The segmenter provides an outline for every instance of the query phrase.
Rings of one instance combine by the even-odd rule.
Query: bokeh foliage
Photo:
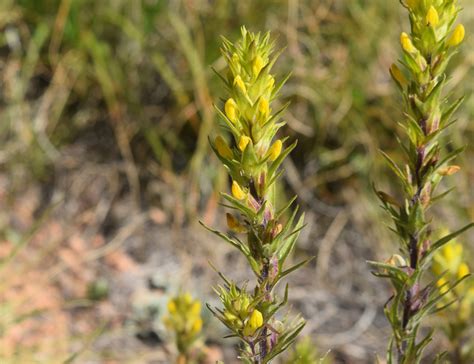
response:
[[[223,67],[216,30],[230,38],[236,37],[241,23],[254,30],[270,29],[279,37],[279,43],[288,47],[278,65],[283,73],[291,71],[293,76],[282,94],[292,101],[288,121],[290,132],[300,135],[300,144],[295,153],[295,162],[302,171],[300,178],[306,188],[335,202],[343,202],[345,196],[334,193],[347,184],[365,187],[367,180],[374,180],[373,173],[385,173],[378,162],[376,150],[383,144],[385,150],[395,145],[391,128],[393,116],[401,115],[386,70],[396,52],[390,42],[400,30],[401,14],[396,1],[272,1],[218,1],[139,1],[111,0],[98,2],[89,0],[6,0],[0,6],[0,42],[2,49],[2,102],[5,106],[1,114],[2,165],[24,165],[38,177],[47,179],[53,165],[64,157],[63,149],[85,138],[99,152],[96,157],[107,161],[118,157],[123,161],[129,187],[138,195],[151,172],[140,167],[157,163],[161,170],[152,169],[152,174],[170,172],[190,177],[192,188],[184,200],[192,212],[200,203],[197,190],[209,194],[211,190],[200,176],[215,175],[215,159],[211,165],[203,164],[208,151],[206,136],[214,124],[215,114],[210,97],[218,95],[218,81],[208,65],[213,64],[218,71]],[[464,82],[468,96],[456,143],[461,144],[472,136],[473,125],[467,122],[474,109],[470,82]],[[455,60],[459,65],[451,83],[471,77],[472,48],[467,45],[463,54]],[[472,17],[471,4],[465,4],[465,17]],[[466,19],[467,28],[474,20]]]

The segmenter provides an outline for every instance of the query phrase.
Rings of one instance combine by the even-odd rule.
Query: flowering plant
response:
[[[448,282],[453,282],[470,274],[470,269],[464,248],[460,242],[453,240],[438,251],[434,256],[432,271],[436,277],[441,277],[436,283],[441,293],[446,293],[445,298],[437,305],[440,307],[447,305],[446,309],[438,313],[437,318],[438,326],[440,326],[449,342],[452,360],[457,363],[472,363],[474,360],[474,343],[468,339],[474,323],[474,283],[472,279],[466,279],[454,288],[451,292],[447,292]]]
[[[222,53],[227,63],[227,73],[220,76],[229,95],[224,101],[223,109],[216,107],[225,129],[231,136],[230,144],[222,134],[210,142],[212,148],[228,172],[232,180],[230,194],[222,193],[225,204],[232,212],[225,214],[230,233],[225,233],[209,228],[213,232],[237,249],[245,256],[256,278],[256,287],[252,290],[247,289],[248,284],[238,285],[223,275],[224,285],[217,287],[216,291],[224,308],[210,308],[216,317],[233,333],[229,336],[239,337],[244,345],[240,357],[243,362],[264,364],[268,362],[291,345],[305,324],[301,318],[289,323],[276,319],[276,312],[286,304],[288,296],[288,285],[285,290],[283,298],[278,298],[274,291],[278,282],[305,262],[287,268],[285,263],[293,250],[303,223],[304,216],[297,217],[298,208],[291,208],[296,197],[285,203],[277,197],[275,185],[283,172],[279,167],[285,158],[295,146],[297,142],[285,147],[286,139],[275,139],[277,132],[285,124],[279,120],[287,105],[274,111],[274,102],[287,77],[277,83],[270,70],[279,56],[273,53],[274,45],[268,32],[264,35],[249,32],[243,27],[241,40],[235,44],[226,39],[223,40]]]
[[[167,306],[168,310],[167,314],[164,318],[164,323],[168,330],[174,334],[177,349],[179,353],[177,361],[178,364],[183,364],[188,362],[192,348],[201,333],[203,321],[201,317],[201,303],[199,300],[193,299],[189,293],[182,293],[170,299]]]
[[[447,79],[446,67],[465,37],[465,30],[462,24],[455,25],[460,8],[456,0],[403,0],[402,4],[408,10],[412,34],[402,33],[400,39],[403,55],[400,68],[394,64],[390,70],[391,75],[402,94],[405,120],[401,125],[406,135],[400,144],[406,158],[402,168],[386,154],[382,153],[396,176],[402,190],[403,198],[399,199],[381,191],[376,191],[384,209],[390,214],[394,225],[391,229],[398,237],[400,242],[400,254],[394,254],[388,262],[369,262],[376,270],[375,274],[380,277],[388,278],[393,286],[393,293],[385,307],[385,313],[393,332],[388,348],[387,363],[419,363],[422,359],[422,352],[431,340],[432,330],[420,339],[419,326],[427,315],[443,308],[438,305],[465,277],[461,277],[454,282],[447,282],[440,287],[441,291],[436,289],[436,281],[425,283],[422,276],[430,269],[433,255],[447,243],[473,225],[472,223],[432,242],[432,233],[436,226],[428,215],[428,210],[451,190],[437,193],[437,188],[443,178],[457,172],[461,168],[450,163],[464,148],[457,149],[444,156],[442,134],[454,123],[452,116],[461,103],[462,98],[453,102],[443,94]]]

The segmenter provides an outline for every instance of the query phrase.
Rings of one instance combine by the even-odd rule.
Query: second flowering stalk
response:
[[[401,167],[387,155],[383,154],[397,178],[401,199],[381,191],[376,191],[384,208],[391,216],[393,223],[392,231],[397,235],[400,244],[399,254],[395,254],[386,262],[369,262],[378,269],[376,275],[390,280],[394,291],[385,307],[385,313],[393,332],[387,355],[387,363],[409,364],[420,363],[423,358],[423,351],[432,339],[432,331],[424,333],[419,329],[426,316],[443,308],[439,306],[447,296],[467,275],[451,282],[446,281],[436,290],[436,281],[443,277],[443,273],[434,281],[429,282],[424,276],[429,271],[433,257],[442,247],[455,237],[474,225],[470,223],[457,231],[437,239],[433,239],[440,224],[429,215],[429,210],[451,190],[437,192],[444,178],[457,172],[461,167],[451,164],[462,148],[445,153],[446,141],[443,136],[447,128],[454,124],[452,116],[461,103],[462,98],[453,102],[443,94],[448,78],[446,70],[450,60],[457,51],[465,35],[463,24],[454,25],[461,9],[456,0],[401,0],[402,5],[407,9],[411,27],[410,35],[404,32],[399,36],[403,55],[400,68],[394,64],[390,70],[391,75],[401,92],[403,99],[404,120],[400,124],[406,134],[399,142],[406,161]]]
[[[286,106],[274,111],[273,103],[286,79],[276,82],[270,71],[278,56],[273,54],[274,45],[268,32],[264,35],[248,32],[243,26],[241,39],[235,45],[224,38],[222,52],[228,67],[225,75],[220,75],[225,85],[228,95],[223,101],[223,108],[217,108],[223,122],[224,128],[232,138],[229,143],[222,134],[211,140],[211,146],[231,177],[231,193],[222,193],[226,205],[231,211],[226,216],[229,232],[225,233],[210,229],[241,252],[247,260],[255,276],[256,286],[249,291],[246,284],[238,285],[221,274],[225,284],[215,289],[223,304],[223,308],[210,308],[213,312],[231,331],[233,336],[240,338],[244,344],[240,357],[243,362],[260,364],[267,363],[290,346],[304,325],[304,320],[295,320],[292,324],[276,319],[276,312],[287,303],[288,286],[281,300],[273,291],[279,281],[304,263],[288,268],[285,263],[295,246],[298,235],[303,226],[303,216],[297,217],[297,208],[291,209],[294,199],[284,202],[275,195],[275,186],[282,173],[279,166],[297,143],[285,147],[285,139],[275,139],[277,132],[285,124],[279,120]]]

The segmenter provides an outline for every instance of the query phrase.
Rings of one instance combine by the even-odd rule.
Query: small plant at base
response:
[[[312,341],[310,337],[305,337],[295,344],[290,356],[283,363],[290,364],[330,364],[334,362],[329,355],[329,352],[322,357],[320,357],[317,349],[315,345]]]
[[[276,83],[270,71],[278,56],[274,54],[269,32],[264,35],[248,32],[243,26],[241,39],[236,45],[224,38],[222,52],[228,66],[227,76],[221,76],[230,95],[224,102],[223,110],[216,108],[224,123],[225,128],[232,136],[234,143],[229,145],[222,135],[217,136],[210,144],[232,178],[231,194],[221,193],[232,213],[227,213],[227,224],[231,233],[227,234],[208,228],[240,251],[246,258],[256,278],[256,287],[251,291],[247,291],[247,284],[239,286],[220,273],[225,285],[215,288],[224,308],[209,308],[217,318],[228,327],[234,337],[240,338],[244,345],[240,357],[243,362],[263,364],[268,363],[292,344],[304,325],[304,321],[298,318],[292,322],[282,322],[276,318],[276,312],[286,304],[288,296],[288,285],[281,300],[274,292],[277,282],[306,262],[285,269],[285,262],[293,250],[299,233],[303,226],[304,215],[297,218],[297,208],[293,209],[287,222],[284,217],[297,197],[288,202],[276,201],[275,184],[282,172],[278,168],[297,143],[284,147],[285,140],[275,139],[276,132],[285,124],[279,120],[287,105],[273,113],[272,104],[286,79]],[[239,236],[245,236],[245,243]]]
[[[431,241],[432,231],[436,226],[427,215],[429,208],[448,193],[434,193],[443,177],[451,175],[458,171],[459,167],[449,163],[462,151],[462,147],[442,157],[442,135],[444,130],[453,124],[451,117],[461,103],[463,98],[451,103],[442,93],[447,79],[445,70],[451,57],[455,54],[465,35],[463,24],[454,25],[460,9],[456,0],[408,0],[400,2],[408,9],[412,34],[402,33],[399,39],[403,50],[402,69],[393,64],[389,72],[403,95],[405,122],[402,126],[408,138],[399,142],[406,157],[406,163],[402,169],[387,155],[383,154],[403,189],[403,200],[400,201],[384,192],[376,191],[384,209],[391,215],[394,225],[392,229],[400,239],[400,254],[395,254],[387,263],[369,262],[377,271],[373,274],[389,279],[393,286],[394,293],[385,306],[385,313],[393,332],[388,348],[387,363],[407,364],[420,363],[424,349],[431,340],[432,329],[420,339],[419,330],[423,319],[429,314],[439,309],[438,305],[465,277],[443,286],[441,292],[436,287],[436,281],[425,284],[422,277],[430,268],[433,256],[442,247],[462,232],[473,226],[472,223],[435,241]]]
[[[468,338],[474,322],[474,283],[471,276],[459,284],[438,303],[438,307],[447,306],[445,310],[439,312],[437,316],[438,322],[450,344],[451,357],[453,362],[461,364],[474,362],[474,343]],[[468,265],[468,260],[464,253],[463,245],[459,242],[453,241],[446,245],[435,254],[432,269],[433,274],[438,277],[441,277],[436,283],[441,294],[446,292],[447,282],[452,282],[462,278],[470,274],[470,269]]]
[[[168,311],[167,315],[163,319],[166,327],[174,335],[177,349],[179,353],[177,360],[177,364],[185,364],[189,362],[190,358],[191,350],[196,342],[201,332],[203,322],[201,316],[201,305],[200,301],[193,299],[189,293],[185,293],[183,294],[179,294],[170,300],[167,305]]]

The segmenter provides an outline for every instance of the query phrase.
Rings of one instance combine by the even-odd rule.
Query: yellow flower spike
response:
[[[274,143],[270,148],[268,152],[270,162],[276,160],[281,153],[282,147],[282,141],[278,139]]]
[[[463,40],[465,36],[465,29],[463,25],[462,24],[458,24],[454,30],[452,34],[447,43],[449,47],[454,47],[460,44]]]
[[[246,87],[244,82],[240,76],[241,75],[237,75],[234,79],[233,85],[238,87],[243,93],[246,93]]]
[[[233,181],[231,189],[232,194],[235,198],[239,200],[243,200],[246,196],[246,194],[242,189],[239,184],[235,181]]]
[[[226,116],[234,123],[238,120],[237,119],[238,110],[236,102],[231,98],[229,98],[226,102],[224,108]]]
[[[220,136],[217,136],[214,143],[218,153],[221,157],[228,159],[232,159],[233,157],[233,153],[232,151],[228,146],[226,142],[223,137],[219,135]]]
[[[167,305],[168,310],[170,314],[173,314],[177,312],[177,307],[175,302],[173,301],[175,300],[170,300]]]
[[[194,321],[192,326],[191,329],[191,333],[195,335],[199,333],[200,332],[202,328],[203,322],[201,318],[199,318]]]
[[[426,16],[426,22],[428,26],[436,27],[438,25],[439,21],[439,15],[436,9],[432,6],[431,6],[428,11],[427,15]]]
[[[400,86],[400,87],[404,88],[408,85],[408,81],[402,72],[396,64],[392,64],[392,65],[390,68],[390,72],[392,76],[395,80]]]
[[[258,109],[259,113],[263,116],[264,120],[267,117],[270,112],[269,103],[267,99],[263,97],[261,97],[258,103]]]
[[[263,316],[261,312],[256,309],[251,313],[250,317],[245,325],[243,332],[244,336],[250,336],[254,334],[256,330],[262,326],[263,324]]]
[[[252,64],[252,70],[254,75],[257,76],[258,76],[261,70],[265,65],[265,64],[262,58],[258,55],[257,55],[253,61]]]
[[[470,271],[468,265],[464,262],[462,262],[459,267],[458,270],[458,279],[462,278],[470,273]]]
[[[403,32],[402,32],[400,36],[400,42],[402,47],[406,52],[411,53],[415,53],[417,50],[413,44],[410,38],[407,33]]]
[[[238,145],[239,149],[243,152],[247,146],[251,141],[251,140],[248,136],[242,135],[240,138]]]

